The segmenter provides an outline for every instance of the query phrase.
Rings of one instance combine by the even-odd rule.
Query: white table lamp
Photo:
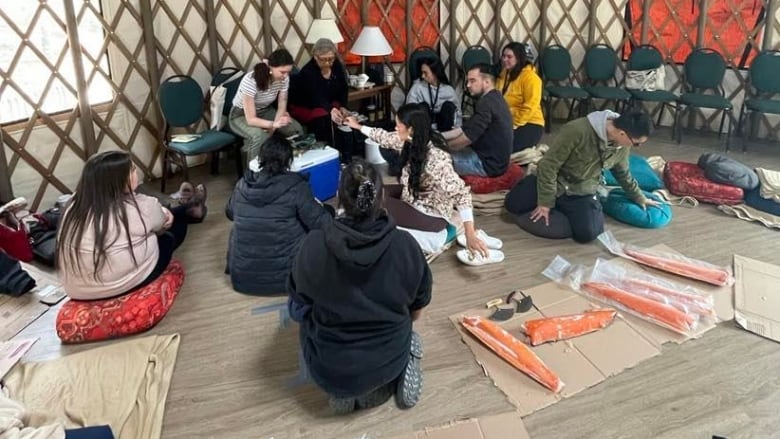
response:
[[[364,26],[355,42],[350,50],[351,53],[362,57],[362,72],[366,71],[366,57],[371,56],[384,56],[392,54],[392,48],[378,26]]]
[[[317,40],[324,38],[328,39],[335,44],[345,41],[334,19],[314,19],[308,31],[305,41],[306,44],[314,44]]]

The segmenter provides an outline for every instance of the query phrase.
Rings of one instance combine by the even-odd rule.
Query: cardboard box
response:
[[[734,259],[735,279],[735,320],[744,329],[775,341],[780,341],[780,267],[767,263],[741,256],[735,254]]]
[[[531,348],[551,369],[557,373],[565,385],[559,394],[554,394],[502,359],[464,329],[460,323],[460,317],[464,315],[474,315],[486,317],[494,311],[483,308],[470,310],[450,316],[464,342],[471,350],[484,371],[507,396],[523,417],[580,392],[647,359],[660,354],[662,345],[669,342],[682,343],[690,338],[621,312],[612,324],[605,329],[568,340],[550,343]],[[526,337],[521,330],[522,322],[530,319],[576,313],[605,305],[591,301],[569,289],[553,282],[548,283],[523,291],[533,297],[535,309],[498,324],[519,339],[525,341]],[[717,311],[722,320],[728,320],[733,313],[731,302],[733,296],[731,287],[715,287],[645,268],[625,259],[615,259],[614,262],[653,272],[658,275],[672,279],[676,282],[694,284],[698,288],[715,293]],[[701,328],[696,337],[716,326],[712,324]],[[663,245],[655,248],[671,250]]]
[[[291,167],[292,171],[307,175],[312,192],[315,197],[321,201],[327,200],[335,196],[338,188],[340,171],[339,152],[333,148],[329,147],[319,149],[312,149],[295,158]]]
[[[441,427],[427,428],[421,431],[393,437],[392,439],[530,439],[522,421],[520,414],[515,411],[502,414],[455,422]]]

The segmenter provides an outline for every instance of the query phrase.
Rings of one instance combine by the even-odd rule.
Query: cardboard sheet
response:
[[[428,428],[414,433],[393,437],[392,439],[530,439],[522,421],[520,414],[515,411],[502,414],[489,416],[452,423],[444,426]]]
[[[689,339],[672,331],[621,312],[613,323],[605,329],[573,339],[532,347],[533,351],[554,371],[566,385],[558,395],[554,394],[500,358],[467,332],[460,324],[460,318],[465,315],[489,316],[493,311],[482,308],[465,311],[449,317],[485,372],[517,408],[521,415],[525,416],[579,392],[661,353],[661,345],[670,342],[681,343]],[[528,341],[521,330],[522,322],[530,319],[577,313],[602,306],[552,281],[523,291],[533,297],[535,309],[527,313],[515,315],[512,319],[498,324],[522,341]],[[715,287],[649,269],[654,274],[669,278],[679,283],[694,283],[697,288],[714,293],[718,315],[723,320],[730,320],[733,313],[733,287]],[[646,269],[627,260],[616,257],[615,262],[628,265],[638,269]],[[713,328],[714,324],[701,328],[696,337]],[[665,246],[656,246],[656,249],[673,250]]]
[[[735,318],[738,324],[744,329],[775,341],[780,341],[780,267],[738,255],[734,255],[734,264],[736,281],[735,288]]]

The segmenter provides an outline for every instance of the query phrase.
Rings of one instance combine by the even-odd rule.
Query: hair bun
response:
[[[365,179],[359,185],[356,200],[356,207],[362,212],[367,212],[371,210],[375,202],[376,196],[376,189],[374,184],[370,179]]]

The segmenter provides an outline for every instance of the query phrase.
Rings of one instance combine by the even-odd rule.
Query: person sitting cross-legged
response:
[[[422,344],[412,325],[431,300],[432,275],[419,246],[407,232],[398,229],[382,207],[382,181],[380,173],[370,164],[357,157],[343,169],[338,195],[344,214],[323,230],[313,231],[305,238],[294,264],[288,283],[290,316],[300,323],[300,342],[307,367],[314,382],[330,396],[329,404],[336,413],[347,413],[357,409],[374,407],[382,404],[394,395],[399,408],[411,408],[419,400],[422,387]]]
[[[501,94],[495,87],[495,78],[489,65],[485,64],[477,64],[467,72],[467,87],[471,95],[478,98],[473,115],[462,123],[462,127],[442,132],[452,156],[454,169],[460,175],[474,175],[484,177],[496,177],[504,174],[508,168],[513,146],[513,119],[506,102]]]

